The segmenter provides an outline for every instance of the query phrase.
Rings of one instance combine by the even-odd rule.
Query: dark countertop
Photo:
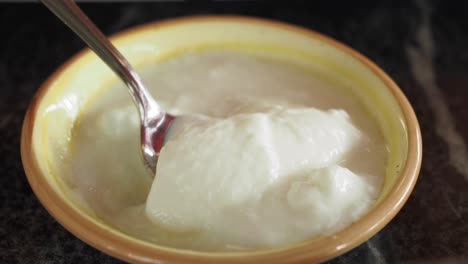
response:
[[[468,263],[468,109],[466,103],[468,96],[468,1],[332,1],[317,3],[290,0],[286,1],[260,1],[212,2],[204,1],[105,4],[83,4],[83,8],[106,34],[114,33],[130,26],[170,17],[194,14],[239,14],[272,18],[304,26],[334,37],[361,52],[381,66],[399,85],[413,105],[420,122],[424,144],[424,160],[419,180],[411,197],[398,215],[379,233],[357,248],[329,262],[332,263],[406,263],[455,264]],[[0,241],[0,263],[121,263],[115,259],[90,247],[69,233],[48,214],[31,191],[24,174],[19,153],[20,128],[27,105],[42,81],[57,67],[85,45],[79,40],[43,7],[38,4],[0,4]]]

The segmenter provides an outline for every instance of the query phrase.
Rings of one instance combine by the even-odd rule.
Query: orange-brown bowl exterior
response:
[[[387,198],[362,218],[343,230],[333,235],[317,241],[267,250],[237,253],[211,253],[174,249],[156,245],[129,237],[120,233],[104,228],[92,221],[81,212],[69,206],[57,192],[45,180],[45,176],[38,167],[39,161],[31,147],[34,124],[38,105],[46,91],[50,88],[50,84],[65,70],[67,66],[84,55],[84,50],[76,55],[61,67],[42,85],[30,104],[23,123],[21,138],[21,157],[28,180],[34,192],[49,213],[67,229],[82,240],[96,248],[120,259],[135,263],[290,263],[310,263],[321,262],[346,252],[364,242],[384,227],[397,213],[405,203],[414,187],[419,173],[422,157],[422,144],[419,125],[413,109],[404,95],[396,84],[377,66],[362,55],[348,47],[332,39],[312,31],[279,22],[261,19],[235,16],[203,16],[173,19],[144,25],[119,33],[115,37],[150,28],[161,27],[176,23],[186,23],[192,21],[209,20],[226,20],[265,24],[289,30],[320,39],[330,45],[334,46],[351,55],[372,70],[386,85],[398,102],[406,122],[408,139],[408,152],[406,162],[400,173],[400,177],[389,194]]]

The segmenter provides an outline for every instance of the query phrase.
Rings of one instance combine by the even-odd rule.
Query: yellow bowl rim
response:
[[[407,127],[408,143],[408,155],[405,165],[400,173],[401,176],[385,199],[363,217],[348,227],[331,236],[316,240],[307,241],[297,244],[265,250],[242,252],[230,252],[222,253],[200,252],[166,247],[139,240],[119,232],[113,232],[103,228],[99,224],[69,205],[48,183],[46,177],[39,168],[39,162],[32,148],[32,135],[38,108],[43,97],[57,78],[72,64],[84,56],[89,50],[85,49],[74,56],[56,70],[41,86],[31,101],[24,119],[21,135],[21,156],[25,172],[30,185],[38,198],[50,214],[69,231],[82,240],[100,250],[120,259],[137,263],[154,263],[158,261],[196,263],[284,263],[316,262],[326,260],[350,250],[368,239],[384,227],[398,212],[407,200],[414,187],[419,174],[422,158],[422,142],[420,128],[415,114],[406,97],[392,79],[379,67],[364,56],[347,46],[331,38],[311,30],[281,22],[266,19],[240,16],[224,16],[211,15],[174,18],[141,25],[113,35],[110,39],[115,39],[135,33],[158,27],[184,23],[209,21],[210,22],[238,22],[267,25],[300,33],[311,38],[320,40],[345,52],[368,67],[386,86],[392,93],[399,105]]]

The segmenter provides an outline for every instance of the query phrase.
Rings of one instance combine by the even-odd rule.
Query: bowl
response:
[[[136,263],[312,263],[326,260],[346,252],[364,242],[380,230],[397,214],[408,198],[417,180],[422,158],[422,145],[419,125],[413,109],[397,85],[379,67],[359,53],[333,39],[303,28],[278,22],[254,18],[231,16],[205,16],[180,18],[143,25],[118,34],[110,38],[136,68],[147,63],[155,63],[185,51],[192,51],[215,48],[224,48],[248,51],[268,50],[289,58],[300,58],[329,72],[329,78],[346,84],[376,120],[384,136],[389,152],[384,183],[380,194],[374,206],[362,217],[349,226],[334,234],[272,249],[241,252],[202,252],[166,247],[139,240],[109,226],[94,216],[92,212],[77,205],[67,190],[61,174],[66,171],[66,154],[74,122],[92,93],[117,78],[90,50],[83,50],[63,65],[43,84],[34,97],[25,116],[21,137],[21,157],[28,180],[34,192],[48,212],[68,230],[82,240],[96,248],[120,259]]]

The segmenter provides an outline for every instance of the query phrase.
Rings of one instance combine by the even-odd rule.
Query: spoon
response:
[[[143,159],[145,164],[151,171],[154,177],[156,171],[156,167],[158,156],[168,132],[169,126],[175,121],[176,117],[165,112],[159,105],[142,83],[141,79],[130,64],[116,48],[72,0],[41,0],[41,2],[80,37],[121,79],[128,87],[134,102],[137,106],[140,118],[140,142]]]

